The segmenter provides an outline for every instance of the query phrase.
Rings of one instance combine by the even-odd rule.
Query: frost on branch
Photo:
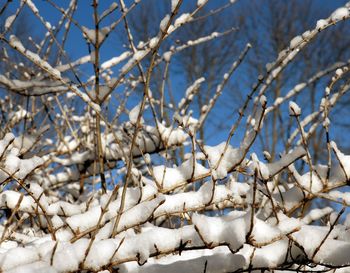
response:
[[[0,75],[0,183],[0,272],[7,272],[205,272],[349,272],[350,235],[350,217],[346,209],[349,205],[350,159],[344,143],[335,141],[330,114],[350,88],[348,81],[349,61],[337,62],[317,71],[311,78],[296,83],[291,75],[287,89],[272,98],[270,89],[281,85],[282,74],[309,44],[325,31],[349,19],[349,4],[337,9],[326,18],[314,22],[314,27],[295,36],[266,68],[251,90],[246,90],[240,69],[251,52],[252,45],[239,42],[239,53],[224,58],[233,60],[216,73],[203,73],[194,55],[184,62],[193,67],[187,84],[183,84],[185,65],[178,56],[207,44],[212,45],[237,29],[218,29],[182,40],[177,35],[182,29],[200,23],[234,5],[234,0],[213,9],[206,9],[209,1],[198,0],[192,6],[178,0],[169,1],[166,11],[159,18],[152,36],[141,38],[131,25],[133,13],[143,1],[93,2],[88,8],[92,11],[89,22],[76,15],[79,11],[78,1],[72,0],[66,5],[47,1],[48,8],[58,16],[55,24],[42,6],[28,0],[11,9],[11,0],[2,9],[9,12],[0,36],[2,65]],[[38,38],[16,35],[15,26],[25,7],[30,13],[39,33]],[[277,128],[288,136],[279,142],[278,151],[270,152],[270,137],[279,138],[279,132],[270,132],[270,118],[282,120],[287,127]],[[316,84],[322,90],[310,108],[301,98],[309,87]],[[232,89],[243,89],[238,112],[233,115],[233,104],[224,93]],[[213,129],[215,119],[228,126],[229,130],[215,128],[213,141],[206,139],[207,130]],[[219,105],[222,97],[231,106],[229,115]],[[124,45],[120,47],[114,39],[120,31]],[[71,43],[77,43],[78,53],[69,52]],[[325,134],[314,143],[310,139],[321,132]],[[324,148],[320,154],[314,154],[318,144]],[[172,94],[171,81],[176,81]]]

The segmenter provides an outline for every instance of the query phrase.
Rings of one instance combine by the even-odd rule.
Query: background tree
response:
[[[160,66],[156,68],[158,77],[154,77],[153,84],[155,92],[159,98],[161,96],[160,91],[166,88],[172,100],[177,99],[183,95],[182,88],[183,84],[189,86],[202,77],[206,78],[193,98],[193,104],[192,109],[197,112],[200,112],[203,106],[208,105],[209,101],[214,94],[221,80],[217,75],[224,75],[228,69],[245,45],[239,40],[240,30],[242,19],[235,10],[234,5],[235,1],[219,2],[211,1],[201,9],[195,19],[186,24],[161,45],[160,52],[167,52],[171,47],[184,48],[174,56],[171,64],[165,71],[169,70],[173,73],[163,73],[164,67]],[[142,2],[130,16],[129,24],[134,38],[138,41],[146,41],[156,33],[158,29],[158,23],[167,12],[170,6],[170,1],[157,1],[153,0],[149,2]],[[214,112],[213,115],[208,117],[208,122],[213,129],[222,125]],[[208,130],[204,129],[209,126],[203,126],[199,129],[200,139],[205,140],[212,133]],[[182,6],[180,10],[185,13],[195,9],[196,2],[191,2]],[[162,79],[165,75],[167,82],[166,87],[161,87]],[[206,43],[200,42],[201,38],[207,39]],[[148,13],[143,12],[147,7]],[[192,42],[200,40],[197,44]]]
[[[318,1],[306,1],[284,2],[276,0],[269,1],[252,1],[243,7],[244,13],[251,16],[245,16],[243,29],[246,40],[251,42],[253,46],[251,54],[247,58],[248,64],[246,72],[250,79],[262,74],[266,71],[271,60],[275,59],[282,50],[289,46],[292,39],[312,27],[317,19],[324,17],[335,7],[331,4],[327,5],[320,5]],[[265,96],[274,100],[287,94],[291,89],[299,84],[307,83],[305,86],[299,85],[301,88],[295,98],[305,108],[311,113],[317,111],[318,103],[321,95],[320,88],[330,80],[332,73],[317,73],[323,70],[330,72],[337,68],[332,64],[347,64],[350,56],[347,50],[350,41],[348,33],[350,25],[346,22],[335,27],[332,32],[324,32],[319,34],[318,39],[308,44],[298,57],[278,76],[268,90]],[[273,160],[278,155],[279,151],[287,146],[288,140],[293,120],[289,120],[287,125],[286,111],[282,108],[276,107],[266,120],[265,131],[260,137],[263,149],[269,152]],[[318,141],[324,137],[325,131],[321,129],[315,131],[308,142],[313,146],[312,150],[315,162],[324,156],[327,148]],[[342,104],[334,110],[334,135],[339,130],[336,115],[346,115],[346,111]],[[249,86],[251,81],[247,80]]]
[[[240,102],[257,76],[263,74],[266,69],[266,65],[276,58],[281,51],[286,48],[294,37],[313,26],[314,22],[330,13],[335,7],[334,3],[320,6],[317,1],[301,1],[284,3],[278,0],[268,1],[252,1],[245,3],[238,3],[239,8],[228,3],[223,7],[217,7],[211,2],[201,10],[202,15],[214,11],[212,16],[199,15],[197,19],[185,26],[170,39],[171,42],[177,43],[198,38],[219,29],[233,30],[222,37],[196,46],[189,47],[178,54],[174,59],[174,71],[180,71],[184,76],[187,86],[203,75],[206,79],[195,99],[199,110],[206,105],[213,94],[218,83],[216,75],[225,73],[232,60],[226,56],[237,56],[245,41],[252,43],[252,50],[242,68],[247,76],[242,82],[242,77],[233,77],[227,84],[223,95],[217,104],[221,111],[214,111],[210,118],[209,125],[200,129],[200,138],[204,140],[209,137],[219,128],[228,130],[228,128],[222,117],[228,118],[240,108]],[[350,54],[345,49],[349,46],[348,29],[348,23],[337,26],[332,32],[321,33],[317,42],[310,43],[295,61],[283,71],[270,87],[266,95],[274,100],[284,95],[297,84],[306,82],[313,78],[321,68],[327,69],[329,64],[347,62]],[[260,135],[261,144],[264,150],[269,152],[272,160],[287,144],[291,128],[292,118],[285,127],[286,118],[285,109],[276,108],[268,117],[265,122],[270,124],[264,127],[264,133]],[[150,6],[147,13],[142,12],[145,8],[141,4],[130,17],[129,23],[136,41],[144,41],[155,33],[158,27],[157,23],[166,12],[171,2],[164,1],[159,4]],[[318,90],[320,81],[323,85],[331,76],[327,73],[315,79],[302,89],[296,99],[308,97],[307,103],[311,103],[310,111],[316,111],[317,103],[320,97]],[[316,163],[320,157],[319,153],[326,153],[326,146],[320,146],[318,139],[324,137],[324,130],[317,130],[310,139]],[[161,83],[162,71],[154,81],[155,86]],[[335,111],[344,113],[345,109],[340,105]],[[170,83],[178,81],[178,75],[174,73],[175,80],[169,79]],[[342,123],[336,123],[334,127],[345,126],[346,121]],[[157,86],[154,90],[161,90],[161,86]],[[189,5],[182,9],[185,13]],[[169,48],[168,41],[165,46]]]

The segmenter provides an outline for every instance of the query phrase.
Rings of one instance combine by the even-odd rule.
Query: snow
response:
[[[317,262],[322,262],[326,264],[331,264],[335,265],[346,264],[348,261],[348,254],[347,254],[350,249],[350,243],[340,240],[335,239],[337,236],[337,229],[334,230],[326,237],[329,231],[329,227],[324,227],[308,225],[306,226],[302,226],[301,230],[297,232],[292,235],[297,242],[302,245],[308,257],[310,258],[314,256],[313,260]],[[326,238],[325,242],[319,247],[321,243],[324,238]],[[318,247],[320,249],[317,251]]]
[[[341,166],[342,171],[349,180],[350,177],[350,156],[348,155],[344,155],[338,148],[335,142],[334,141],[330,141],[332,142],[330,143],[332,148],[335,152]]]
[[[324,244],[321,247],[314,259],[315,259],[316,262],[323,262],[327,264],[343,265],[348,264],[348,254],[350,250],[350,243],[348,242],[336,240],[326,240]]]
[[[35,156],[35,157],[28,159],[24,159],[20,160],[20,165],[19,167],[20,169],[16,175],[17,176],[22,179],[24,178],[35,169],[39,166],[43,164],[43,160],[39,157]]]
[[[270,225],[259,219],[255,219],[252,235],[253,240],[258,244],[267,244],[273,241],[281,235],[281,233],[279,229]]]
[[[109,263],[109,262],[111,258],[114,254],[117,247],[116,243],[112,240],[102,240],[93,243],[90,251],[87,257],[85,262],[85,266],[93,270],[98,270],[103,266]]]
[[[29,151],[33,147],[40,137],[40,135],[46,131],[47,131],[48,127],[46,126],[32,134],[27,134],[21,135],[15,138],[15,139],[13,142],[13,148],[16,148],[20,154],[24,154]],[[27,118],[29,114],[28,112],[27,116]]]
[[[13,148],[6,157],[4,164],[5,167],[8,173],[15,176],[16,177],[22,179],[24,178],[35,169],[42,164],[43,164],[43,160],[40,158],[35,156],[35,157],[28,159],[20,159],[18,156],[18,149],[14,148]]]
[[[175,10],[175,9],[180,1],[181,0],[171,0],[171,11],[174,12]]]
[[[299,92],[306,87],[306,83],[301,83],[299,84],[298,84],[293,88],[294,92]]]
[[[300,108],[295,102],[291,101],[289,103],[289,114],[292,116],[300,116],[301,112],[301,109]]]
[[[79,233],[95,226],[98,222],[99,218],[101,214],[101,208],[99,207],[95,207],[83,213],[71,216],[66,219],[67,224],[69,225],[71,229]]]
[[[132,109],[129,113],[129,119],[132,124],[137,124],[137,120],[140,112],[141,107],[141,103],[137,105],[133,108]],[[142,115],[140,121],[141,124],[145,122],[144,121],[142,117]]]
[[[234,271],[244,267],[246,261],[242,255],[230,253],[226,247],[217,247],[219,248],[203,250],[189,251],[181,253],[181,255],[168,256],[156,258],[150,258],[147,263],[141,266],[134,262],[125,264],[120,268],[121,272],[140,273],[144,272],[153,273],[165,272],[172,273],[185,272],[202,273],[206,263],[206,272],[211,273],[217,273]]]
[[[118,4],[116,2],[112,2],[108,8],[104,11],[103,12],[100,16],[100,18],[103,18],[112,12],[116,9],[118,8]]]
[[[279,240],[279,241],[272,243],[262,247],[255,250],[253,258],[253,262],[252,262],[255,267],[269,267],[273,268],[282,263],[285,259],[288,248],[289,247],[288,240]]]
[[[90,56],[90,61],[91,63],[95,63],[95,51],[91,51]]]
[[[168,24],[170,19],[170,15],[168,14],[161,20],[160,25],[160,29],[163,33],[164,32]]]
[[[134,206],[128,210],[123,213],[118,224],[116,231],[119,233],[123,231],[138,225],[141,221],[141,223],[145,222],[151,217],[154,212],[165,200],[164,196],[160,195],[152,200],[143,202]],[[96,236],[96,238],[101,239],[105,239],[110,237],[113,231],[113,229],[115,222],[114,220],[107,224],[100,230]],[[112,211],[104,216],[108,219],[115,217],[115,212],[117,208],[116,204],[110,206],[110,211]]]
[[[150,154],[146,153],[146,155],[145,153],[143,157],[146,164],[151,164],[151,158]]]
[[[188,135],[179,128],[173,129],[175,128],[169,127],[165,127],[163,124],[159,123],[158,122],[158,127],[161,138],[166,144],[171,146],[177,144],[185,142],[186,138],[187,140]]]
[[[153,172],[155,179],[159,185],[161,185],[164,187],[170,187],[185,182],[186,180],[182,174],[178,169],[174,168],[168,168],[164,166],[157,166],[153,168]]]
[[[303,41],[303,40],[302,36],[297,36],[293,38],[290,43],[290,48],[293,49],[300,45]]]
[[[53,266],[56,270],[60,272],[64,272],[75,271],[79,269],[79,264],[83,259],[84,253],[88,245],[88,239],[80,240],[75,243],[76,244],[71,244],[67,242],[62,242],[58,243],[55,253],[53,257]],[[48,258],[51,256],[50,253],[47,253]]]
[[[53,268],[46,263],[41,261],[37,261],[29,264],[25,264],[14,268],[10,270],[6,271],[6,273],[57,273],[58,271]]]
[[[172,55],[171,51],[168,51],[164,53],[163,56],[164,60],[167,62],[169,62]]]
[[[138,262],[142,264],[149,258],[150,253],[157,253],[157,249],[159,251],[166,252],[179,246],[183,242],[187,242],[189,246],[194,245],[192,246],[200,245],[201,241],[195,230],[193,226],[186,226],[176,229],[169,229],[165,228],[155,227],[144,228],[141,233],[130,235],[132,234],[127,234],[125,238],[124,243],[120,245],[119,251],[116,254],[113,260],[120,260],[127,259],[131,257],[138,257]],[[165,241],[164,238],[168,238]]]
[[[60,71],[54,68],[47,62],[42,59],[41,58],[38,54],[32,52],[24,47],[20,40],[14,35],[10,36],[9,44],[14,48],[19,51],[27,57],[33,62],[51,74],[56,78],[60,79],[61,75]],[[29,3],[28,1],[27,4]]]
[[[323,184],[318,177],[313,171],[312,176],[312,180],[311,180],[310,176],[310,172],[308,172],[306,173],[300,177],[299,183],[306,189],[310,190],[309,191],[314,193],[319,192],[323,189]],[[311,184],[310,181],[312,181],[313,182]]]
[[[6,18],[5,25],[4,24],[5,30],[8,30],[10,28],[14,21],[16,17],[15,13],[14,15],[12,15]]]
[[[345,7],[341,7],[334,11],[331,15],[331,19],[334,21],[338,21],[349,16],[349,9]]]
[[[329,192],[329,196],[334,197],[332,198],[342,199],[342,202],[346,204],[350,204],[350,193],[348,192],[342,192],[334,190]]]
[[[175,21],[174,26],[176,28],[182,25],[191,20],[191,14],[187,13],[185,13],[181,14]]]
[[[284,214],[280,212],[278,215],[279,222],[277,226],[281,233],[284,234],[288,234],[294,231],[299,230],[301,226],[301,221],[298,219],[290,217],[292,218],[287,217],[285,214]]]
[[[105,70],[110,68],[118,64],[126,59],[132,55],[133,54],[129,51],[124,51],[120,56],[114,57],[109,60],[102,63],[101,66],[102,70]]]
[[[52,26],[49,22],[45,22],[45,26],[47,29],[51,29],[52,27]]]
[[[39,256],[37,252],[29,248],[17,247],[9,250],[4,254],[0,255],[2,256],[0,260],[0,266],[1,270],[5,271],[8,270],[13,269],[21,265],[29,264],[38,260],[39,260]]]
[[[147,55],[148,51],[146,50],[139,50],[135,52],[133,56],[134,60],[139,61],[141,60]]]
[[[207,1],[208,0],[197,0],[197,6],[199,7],[204,5]]]
[[[90,54],[85,56],[84,56],[76,60],[66,64],[62,64],[55,67],[58,71],[63,72],[71,68],[76,66],[81,65],[90,61]]]
[[[260,247],[262,248],[254,248],[250,245],[246,245],[237,253],[244,256],[246,260],[246,265],[250,264],[254,267],[275,267],[278,261],[282,261],[286,257],[284,243],[282,245],[279,241],[272,244],[272,248],[271,245]]]
[[[210,166],[214,171],[214,179],[221,179],[226,177],[228,172],[240,159],[241,155],[241,150],[237,148],[233,148],[231,145],[227,145],[227,148],[225,152],[226,142],[222,142],[222,143],[216,146],[204,146],[204,151],[208,154]]]
[[[320,30],[321,29],[322,29],[328,25],[328,21],[324,19],[321,19],[317,21],[316,25],[316,29]]]
[[[63,226],[64,226],[64,222],[63,221],[58,215],[54,215],[51,220],[52,224],[55,229],[57,229]]]
[[[312,31],[308,30],[304,32],[303,31],[302,36],[303,40],[306,40],[307,41],[311,35],[312,38]]]
[[[250,167],[253,170],[257,170],[260,178],[261,178],[264,180],[268,180],[270,177],[270,171],[266,164],[260,161],[255,153],[252,153],[251,158],[252,156],[252,163]]]
[[[15,139],[15,136],[11,133],[7,133],[1,141],[0,139],[0,156],[4,156],[3,155],[5,151],[8,147],[11,142]]]
[[[316,220],[318,220],[325,216],[330,214],[334,210],[330,207],[324,207],[326,208],[318,209],[314,209],[309,212],[304,218],[303,216],[302,222],[305,224],[309,224]]]
[[[266,96],[262,95],[260,98],[260,104],[263,106],[265,106],[267,102],[267,100]]]
[[[218,217],[209,217],[204,215],[196,214],[192,215],[192,221],[196,228],[207,245],[218,245],[223,242],[228,243],[230,250],[234,251],[241,247],[244,244],[246,235],[249,229],[249,214],[243,213],[239,216],[234,215],[233,217],[228,216]]]
[[[181,164],[179,167],[171,168],[163,166],[157,166],[153,168],[154,177],[158,184],[165,188],[171,188],[181,184],[189,180],[194,178],[203,176],[209,173],[207,169],[197,162],[193,166],[193,159],[191,158]]]
[[[240,195],[243,195],[247,193],[247,191],[240,188],[240,184],[236,185],[235,190],[231,190],[226,187],[222,185],[218,186],[215,191],[212,197],[213,182],[207,182],[201,186],[199,190],[195,191],[191,191],[183,193],[179,193],[171,195],[165,195],[165,202],[155,211],[154,216],[158,217],[169,214],[179,213],[184,209],[188,210],[192,210],[204,206],[201,204],[207,204],[211,201],[215,203],[223,202],[225,200],[229,197],[235,198],[238,202]]]
[[[27,0],[26,3],[35,14],[39,14],[39,11],[35,5],[31,0]]]
[[[120,73],[126,74],[129,70],[133,69],[132,68],[136,63],[134,58],[130,58],[126,64],[122,67],[120,71],[122,72]]]
[[[96,44],[96,38],[97,34],[95,29],[90,29],[84,26],[82,26],[83,36],[88,39],[88,41],[92,43],[92,44]],[[98,42],[101,43],[105,38],[108,33],[109,33],[110,29],[109,27],[105,27],[105,28],[100,29],[98,33]]]
[[[152,47],[152,49],[156,47],[159,42],[159,38],[158,37],[154,37],[151,39],[150,40],[149,45],[151,49]]]
[[[185,96],[187,97],[194,93],[195,91],[196,90],[201,86],[199,85],[205,81],[205,79],[206,78],[202,77],[196,80],[195,82],[186,89]]]
[[[341,77],[344,72],[343,71],[341,68],[338,68],[335,72],[335,73],[337,77]]]

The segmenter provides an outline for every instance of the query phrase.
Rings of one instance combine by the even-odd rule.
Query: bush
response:
[[[256,83],[240,102],[240,109],[224,142],[206,146],[205,139],[197,132],[211,126],[206,121],[210,114],[220,115],[220,109],[214,107],[231,78],[245,59],[252,45],[241,46],[241,52],[223,75],[216,75],[217,82],[206,104],[198,111],[192,111],[193,100],[198,98],[206,81],[204,77],[196,78],[190,86],[172,95],[166,86],[172,62],[178,53],[203,43],[212,43],[231,32],[216,32],[179,44],[170,40],[177,30],[232,6],[235,0],[204,14],[205,0],[199,0],[189,13],[182,12],[181,5],[188,5],[179,0],[172,0],[167,13],[159,23],[157,34],[145,41],[134,41],[128,19],[140,1],[112,4],[102,12],[105,3],[94,0],[91,8],[94,22],[92,29],[83,25],[85,18],[75,14],[81,9],[74,0],[66,7],[59,7],[54,1],[47,1],[46,6],[28,1],[4,4],[1,14],[15,6],[14,14],[7,17],[0,37],[2,45],[1,106],[0,176],[2,184],[0,196],[1,212],[0,268],[2,272],[252,272],[348,272],[350,264],[350,221],[346,209],[350,201],[346,191],[350,178],[350,157],[342,153],[330,136],[330,112],[349,89],[348,63],[336,63],[318,72],[316,79],[324,86],[318,98],[319,106],[314,112],[299,107],[294,98],[316,80],[299,82],[285,94],[271,101],[266,92],[285,69],[319,34],[350,18],[349,4],[334,11],[328,18],[317,21],[315,27],[292,39],[290,43],[257,79]],[[286,103],[292,123],[288,141],[281,149],[280,158],[275,160],[257,144],[267,116],[277,109],[286,114]],[[36,18],[38,27],[46,31],[41,38],[15,35],[16,20],[26,11]],[[322,165],[313,163],[313,147],[308,141],[318,129],[324,132],[325,151]],[[79,50],[78,33],[84,37],[89,53],[71,61],[69,45]],[[128,42],[125,49],[115,50],[116,32]],[[47,14],[55,11],[60,17],[54,27]],[[235,134],[243,136],[239,144],[234,145],[232,139]]]

